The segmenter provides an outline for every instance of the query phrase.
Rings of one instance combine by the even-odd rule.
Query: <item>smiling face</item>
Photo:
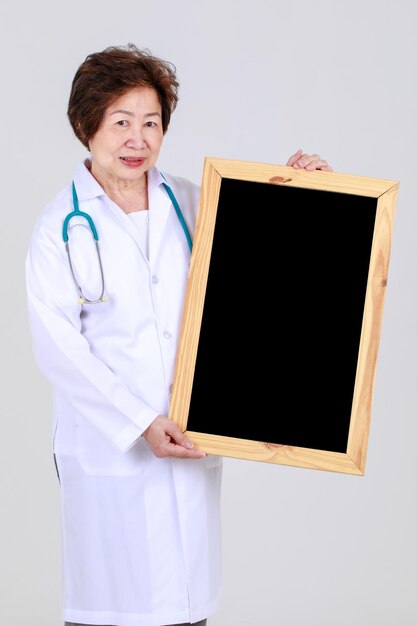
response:
[[[137,87],[127,92],[112,103],[105,112],[100,128],[89,142],[89,147],[91,154],[91,171],[93,175],[103,187],[116,184],[130,185],[140,183],[146,172],[152,168],[157,160],[163,139],[162,112],[157,92],[152,87]]]

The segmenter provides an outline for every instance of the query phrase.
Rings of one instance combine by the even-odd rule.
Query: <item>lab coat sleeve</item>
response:
[[[80,305],[75,302],[76,298],[67,298],[75,293],[68,265],[68,259],[42,226],[37,226],[33,234],[26,260],[26,277],[28,309],[34,355],[39,368],[60,393],[65,396],[77,413],[94,427],[120,451],[127,451],[159,413],[129,391],[128,387],[111,370],[107,365],[94,356],[87,341],[81,332]]]

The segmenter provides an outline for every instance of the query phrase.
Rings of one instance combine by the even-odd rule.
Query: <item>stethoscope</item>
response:
[[[80,211],[78,198],[74,181],[72,181],[72,187],[73,211],[68,214],[64,219],[62,235],[66,250],[72,276],[79,295],[79,304],[94,304],[106,301],[105,290],[105,284],[103,268],[99,246],[99,236],[92,217],[86,212]],[[85,296],[80,285],[76,275],[71,257],[68,232],[70,220],[74,217],[81,217],[86,220],[93,237],[97,254],[101,280],[101,286],[99,298],[94,299],[90,299]],[[168,184],[164,182],[163,185],[173,205],[185,235],[191,253],[192,250],[192,240],[182,212],[174,194],[172,190]],[[84,226],[86,224],[76,224]],[[161,174],[165,180],[165,177]]]

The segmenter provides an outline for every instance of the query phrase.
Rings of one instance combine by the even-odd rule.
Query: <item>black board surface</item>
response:
[[[187,426],[187,430],[243,439],[346,453],[377,203],[378,198],[223,178],[221,185]]]

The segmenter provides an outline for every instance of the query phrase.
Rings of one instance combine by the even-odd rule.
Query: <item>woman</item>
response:
[[[218,608],[221,589],[221,560],[220,495],[222,460],[196,449],[167,416],[190,254],[187,231],[193,232],[200,189],[187,180],[160,173],[155,164],[177,100],[178,83],[172,65],[132,46],[111,47],[87,57],[74,76],[67,114],[75,134],[91,154],[75,171],[73,183],[56,196],[42,213],[34,229],[27,257],[27,293],[34,352],[40,368],[54,386],[54,450],[61,487],[64,591],[63,616],[66,624],[141,626],[194,623],[203,624]],[[298,150],[286,163],[295,167],[332,170],[318,155],[304,155]],[[99,233],[99,257],[88,224]],[[187,227],[183,227],[173,205],[179,205]],[[85,216],[70,213],[78,207]]]

